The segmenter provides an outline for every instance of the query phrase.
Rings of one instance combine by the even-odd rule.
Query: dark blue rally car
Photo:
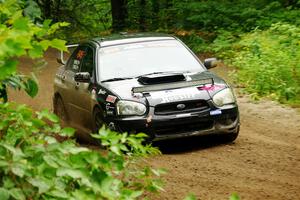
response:
[[[75,46],[74,50],[66,63],[61,59],[57,59],[63,65],[59,68],[55,77],[53,103],[55,112],[69,125],[84,133],[95,132],[104,124],[111,129],[121,132],[143,132],[149,135],[151,140],[159,140],[213,134],[221,135],[231,142],[237,138],[240,124],[238,107],[232,89],[224,80],[207,70],[216,66],[216,59],[212,58],[206,60],[202,63],[185,44],[175,37],[167,35],[126,34],[124,35],[92,39]]]

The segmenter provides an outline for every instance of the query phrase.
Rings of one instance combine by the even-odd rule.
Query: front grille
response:
[[[156,135],[170,135],[183,133],[188,132],[205,130],[210,129],[213,127],[213,121],[209,120],[211,121],[203,121],[188,123],[181,124],[175,123],[168,125],[163,125],[156,127],[155,126],[155,131]]]
[[[181,102],[175,102],[163,104],[160,104],[156,106],[154,111],[155,115],[166,115],[184,113],[189,113],[193,112],[202,111],[208,109],[209,107],[208,103],[204,100],[193,100],[195,101]],[[184,108],[179,108],[177,107],[181,107],[177,105],[184,105]]]

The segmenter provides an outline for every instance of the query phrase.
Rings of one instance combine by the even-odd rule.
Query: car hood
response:
[[[158,104],[164,103],[184,101],[198,99],[209,100],[214,94],[228,86],[225,81],[209,71],[202,72],[184,73],[185,78],[186,76],[186,81],[193,81],[207,79],[213,79],[214,85],[198,86],[187,87],[176,89],[166,89],[158,91],[151,91],[143,93],[133,93],[132,90],[135,87],[141,87],[145,86],[140,83],[137,78],[133,79],[115,81],[102,83],[103,86],[120,99],[127,100],[135,101],[154,106]]]

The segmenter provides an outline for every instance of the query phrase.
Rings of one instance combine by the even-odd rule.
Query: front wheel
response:
[[[239,134],[240,127],[238,126],[235,132],[234,132],[224,135],[224,139],[226,143],[227,141],[229,143],[235,141]]]
[[[92,125],[93,133],[98,133],[99,129],[102,129],[100,128],[104,125],[104,121],[103,118],[104,118],[102,109],[98,107],[96,107],[93,112],[93,122],[92,122],[93,124]]]

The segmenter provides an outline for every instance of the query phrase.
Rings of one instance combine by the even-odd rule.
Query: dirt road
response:
[[[296,110],[282,106],[270,101],[262,101],[258,103],[253,103],[246,97],[238,97],[238,102],[240,107],[241,119],[241,130],[240,135],[234,143],[230,144],[222,144],[216,138],[210,137],[193,138],[189,139],[163,142],[155,144],[161,147],[163,155],[152,158],[149,161],[153,166],[167,168],[168,172],[164,177],[166,183],[164,192],[153,199],[168,200],[182,199],[190,192],[194,193],[199,199],[207,200],[214,199],[219,200],[228,198],[232,192],[237,192],[243,200],[263,199],[280,200],[300,200],[300,114]],[[55,60],[56,53],[51,51],[46,54],[46,59],[49,63],[48,67],[42,70],[38,75],[40,87],[39,94],[34,100],[19,92],[10,92],[10,99],[18,102],[25,103],[38,110],[44,108],[52,108],[52,103],[51,99],[53,90],[52,86],[54,74],[57,67]],[[29,72],[28,68],[31,64],[30,60],[22,59],[21,72]],[[220,69],[216,72],[224,73]]]

